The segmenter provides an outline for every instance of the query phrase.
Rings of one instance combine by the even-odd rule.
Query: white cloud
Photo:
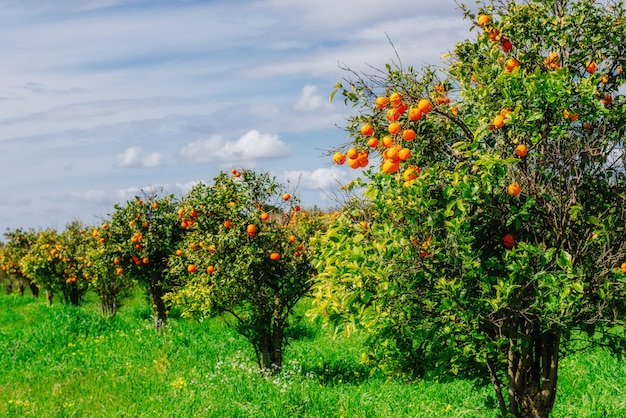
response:
[[[315,85],[306,85],[302,90],[302,92],[295,105],[294,106],[295,109],[301,111],[312,111],[320,109],[325,107],[330,108],[330,103],[317,93],[318,89]]]
[[[285,180],[304,189],[314,190],[335,188],[349,180],[348,174],[344,171],[338,168],[333,167],[331,168],[321,168],[310,171],[302,170],[286,171],[282,176]]]
[[[250,130],[235,141],[230,141],[225,139],[219,135],[214,135],[207,139],[203,139],[190,143],[181,150],[181,156],[188,161],[193,163],[200,164],[215,162],[228,163],[243,162],[264,159],[280,158],[289,155],[290,151],[289,146],[280,139],[278,135],[270,134],[263,134],[256,130]]]
[[[158,166],[162,164],[162,159],[161,154],[157,153],[152,153],[146,156],[142,156],[142,149],[139,147],[130,147],[123,153],[117,155],[117,165],[121,167],[153,167]]]

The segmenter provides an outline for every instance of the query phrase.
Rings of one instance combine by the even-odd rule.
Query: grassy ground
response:
[[[497,412],[488,400],[493,393],[490,387],[477,387],[470,381],[439,382],[428,380],[408,383],[371,375],[358,363],[362,350],[359,338],[335,338],[315,324],[304,322],[296,329],[299,338],[287,348],[285,369],[279,376],[267,377],[259,375],[251,348],[247,342],[217,320],[199,323],[173,318],[162,336],[155,333],[146,305],[140,295],[133,299],[111,320],[102,319],[92,295],[80,309],[56,304],[49,308],[43,300],[34,300],[29,296],[1,295],[0,300],[0,417],[323,417],[498,417]],[[626,365],[599,350],[564,359],[561,367],[559,394],[553,417],[626,417]]]

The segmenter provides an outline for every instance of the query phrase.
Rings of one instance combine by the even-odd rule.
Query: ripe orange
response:
[[[350,160],[351,159],[357,158],[358,154],[358,150],[355,148],[350,148],[347,152],[347,156]]]
[[[300,211],[301,207],[299,205],[295,205],[293,209],[297,212],[298,211]]]
[[[521,189],[520,185],[516,183],[513,183],[508,186],[507,191],[509,195],[514,196],[514,197],[519,195],[521,191]]]
[[[106,229],[108,228],[108,224],[107,223],[103,223],[101,227],[103,228],[101,229]]]
[[[382,168],[381,168],[383,172],[387,174],[391,174],[397,172],[399,168],[399,161],[395,162],[388,160],[387,160],[383,163]]]
[[[260,219],[263,221],[267,221],[269,218],[269,214],[265,212],[263,212],[262,214],[261,212]]]
[[[144,257],[142,260],[143,265],[144,264],[148,264],[149,263],[149,259],[148,257]]]
[[[340,152],[336,152],[333,156],[333,160],[336,164],[340,165],[344,164],[346,160],[346,156],[342,153]]]
[[[597,67],[594,61],[587,61],[585,65],[586,65],[586,69],[588,73],[592,74],[596,71]]]
[[[514,58],[509,58],[506,63],[506,67],[505,68],[507,72],[512,72],[514,69],[519,67],[519,62]]]
[[[183,217],[181,216],[183,216],[185,211],[184,210],[183,208],[179,208],[177,212],[179,216]]]
[[[364,124],[361,128],[361,133],[366,136],[371,136],[373,133],[373,127],[369,124]]]
[[[296,241],[296,237],[294,235],[290,235],[288,239],[288,240],[290,243],[294,243]]]
[[[356,169],[360,167],[360,160],[359,162],[358,158],[351,158],[349,159],[348,160],[348,166],[351,168]]]
[[[226,228],[231,228],[233,225],[231,221],[230,220],[226,220],[225,222],[224,220],[223,226]]]
[[[389,136],[386,136],[382,138],[382,143],[385,148],[390,148],[394,143],[393,138]]]
[[[364,221],[360,221],[359,223],[362,228],[367,229],[368,227],[368,223]]]
[[[488,15],[484,14],[480,14],[477,19],[477,22],[480,27],[484,27],[486,24],[490,22],[490,18]]]
[[[410,181],[415,179],[418,177],[420,170],[417,166],[410,166],[404,171],[403,176],[404,181]]]
[[[500,114],[495,117],[493,121],[493,126],[496,128],[501,128],[504,126],[505,122],[505,117]]]
[[[153,209],[157,209],[159,206],[158,202],[153,202],[152,207]]]
[[[231,171],[234,177],[240,177],[241,173],[235,169],[232,169]]]
[[[368,146],[372,148],[377,148],[379,144],[379,142],[377,138],[373,137],[368,140]]]
[[[393,122],[389,124],[387,129],[389,133],[393,135],[398,134],[401,130],[402,129],[401,125],[397,122]]]
[[[626,273],[626,262],[625,262],[621,264],[621,270],[625,275]]]
[[[375,101],[375,106],[379,109],[383,109],[387,107],[389,101],[387,97],[383,96],[379,96],[381,97],[377,97]]]
[[[247,227],[247,232],[248,236],[252,237],[256,235],[257,229],[255,225],[253,224],[249,224]]]
[[[123,274],[123,268],[119,267],[116,270],[116,274],[120,275]]]
[[[290,195],[289,193],[285,193],[282,198],[283,198],[284,202],[285,201],[289,200],[291,196]]]
[[[506,234],[503,238],[503,245],[507,248],[511,248],[515,246],[516,242],[515,238],[511,235],[510,234]]]
[[[276,252],[272,252],[269,257],[271,260],[276,261],[280,260],[281,256],[280,254]]]
[[[501,40],[501,46],[502,50],[506,53],[510,52],[512,49],[512,44],[509,40],[504,37],[502,37]]]
[[[116,265],[120,264],[121,260],[120,259],[116,257],[113,261],[114,264]]]
[[[419,111],[423,114],[427,114],[428,113],[432,110],[432,106],[431,102],[427,99],[420,99],[418,103],[417,107]]]
[[[208,266],[206,271],[207,271],[208,274],[212,274],[215,270],[214,266],[210,265],[211,266]]]
[[[409,119],[413,121],[417,121],[421,119],[422,115],[422,113],[417,107],[413,107],[409,109]]]
[[[390,95],[389,100],[390,104],[394,107],[399,107],[402,102],[402,98],[403,98],[402,94],[398,93],[399,92],[395,92]]]
[[[411,152],[409,148],[402,148],[398,153],[398,158],[399,156],[400,160],[404,161],[408,160],[411,156]]]
[[[192,264],[191,264],[187,266],[187,271],[190,273],[194,273],[196,270],[196,266]]]
[[[397,121],[399,118],[401,114],[401,113],[398,112],[398,109],[394,108],[390,108],[385,112],[386,118],[390,121]]]
[[[515,155],[521,158],[523,158],[527,155],[528,151],[528,149],[526,145],[524,144],[519,144],[515,149]]]
[[[198,215],[198,213],[195,209],[191,209],[190,213],[189,215],[193,218],[197,217]]]
[[[416,134],[415,130],[411,129],[405,129],[402,133],[402,135],[403,139],[407,141],[411,141],[415,139],[416,135]]]
[[[177,251],[176,249],[176,254],[177,256],[181,256],[183,255],[183,251],[179,249]]]

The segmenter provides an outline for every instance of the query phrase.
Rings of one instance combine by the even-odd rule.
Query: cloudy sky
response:
[[[469,22],[463,20],[454,0],[314,0],[0,0],[0,180],[0,228],[60,228],[75,218],[92,225],[112,211],[114,203],[123,203],[144,189],[158,187],[168,193],[183,193],[198,180],[210,181],[221,169],[246,168],[271,172],[282,181],[295,185],[304,205],[333,206],[332,189],[356,174],[350,168],[331,165],[325,151],[344,142],[347,134],[339,128],[350,111],[340,99],[331,104],[327,100],[334,84],[347,76],[339,64],[363,71],[369,65],[381,67],[395,57],[387,37],[391,38],[405,65],[440,64],[440,56],[468,35]]]

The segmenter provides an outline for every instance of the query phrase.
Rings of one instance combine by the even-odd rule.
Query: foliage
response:
[[[414,359],[433,359],[439,368],[452,373],[478,371],[491,379],[503,415],[546,417],[554,406],[559,358],[571,348],[570,341],[579,330],[588,334],[592,343],[600,343],[622,353],[626,348],[623,331],[626,309],[626,278],[624,269],[626,208],[625,101],[619,89],[624,85],[626,18],[622,4],[599,5],[589,1],[543,1],[490,3],[475,14],[464,8],[465,16],[477,24],[477,38],[458,43],[445,68],[405,69],[389,65],[381,74],[354,74],[349,87],[337,86],[347,102],[359,107],[359,114],[350,119],[347,126],[352,138],[347,157],[369,153],[381,158],[381,172],[369,171],[365,205],[355,214],[350,206],[325,236],[319,239],[317,312],[374,330],[374,341],[393,347],[391,354],[407,352],[401,366]],[[354,234],[356,220],[368,221],[367,233]],[[339,264],[352,254],[358,254],[354,263]]]
[[[8,281],[7,290],[9,294],[12,290],[14,285],[17,285],[19,293],[23,295],[25,284],[28,283],[31,287],[34,297],[38,294],[36,285],[32,284],[23,274],[19,266],[20,259],[27,253],[35,238],[35,232],[32,230],[25,230],[18,228],[14,230],[8,230],[3,234],[7,241],[0,249],[0,267],[5,274]]]
[[[125,206],[117,205],[109,221],[105,221],[100,228],[94,229],[92,233],[98,244],[98,253],[91,256],[99,271],[96,283],[104,310],[110,314],[114,313],[120,302],[118,296],[131,287],[133,282],[141,284],[145,289],[153,310],[156,330],[161,329],[167,318],[167,307],[162,298],[175,284],[168,268],[168,259],[182,238],[184,230],[181,226],[176,213],[176,205],[173,195],[158,197],[156,193],[144,193],[144,197],[137,197],[128,201]],[[115,275],[110,275],[113,268]]]
[[[172,272],[184,285],[166,298],[182,308],[185,316],[198,317],[221,315],[253,344],[260,368],[273,371],[281,369],[283,352],[290,315],[295,305],[310,289],[313,272],[306,247],[308,238],[320,225],[301,212],[296,199],[266,173],[260,174],[248,170],[234,171],[232,176],[222,173],[215,178],[213,184],[200,183],[193,187],[183,199],[179,214],[188,231],[176,254],[169,259]]]

